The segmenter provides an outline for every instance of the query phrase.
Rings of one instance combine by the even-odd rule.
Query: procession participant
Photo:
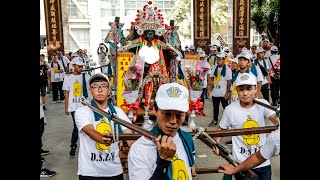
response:
[[[259,47],[256,52],[256,59],[254,59],[254,65],[260,69],[262,73],[263,77],[262,82],[261,92],[263,96],[263,98],[269,102],[269,89],[270,75],[268,74],[269,70],[269,67],[266,60],[264,58],[264,50],[260,47]]]
[[[50,71],[48,71],[48,84],[51,84],[52,86],[52,90],[53,104],[55,104],[58,102],[64,102],[64,98],[65,100],[63,89],[62,91],[63,79],[62,74],[64,71],[63,65],[59,62],[58,63],[58,58],[56,53],[53,53],[51,56],[52,61],[50,64]],[[58,101],[58,93],[59,91],[60,98]]]
[[[254,103],[255,96],[257,89],[257,82],[256,77],[252,74],[247,73],[239,74],[236,84],[236,88],[239,97],[239,101],[233,103],[227,106],[223,113],[222,118],[216,131],[227,129],[249,128],[258,127],[264,127],[266,118],[270,120],[275,124],[277,124],[277,119],[276,114],[274,111],[260,105]],[[242,162],[246,159],[252,154],[256,152],[265,144],[266,138],[266,134],[264,133],[262,134],[254,134],[238,136],[232,136],[232,154],[238,161]],[[263,163],[251,171],[257,174],[260,180],[271,179],[271,170],[270,161],[268,160]],[[247,178],[239,174],[235,174],[235,178],[238,180]],[[212,147],[215,154],[219,155],[219,149]],[[262,99],[257,99],[265,104],[269,104],[266,100]],[[217,142],[221,141],[222,137],[215,138]]]
[[[265,144],[261,147],[259,151],[256,152],[250,156],[236,167],[235,167],[230,164],[228,164],[220,165],[219,168],[218,172],[226,174],[231,175],[251,169],[261,164],[274,156],[280,155],[280,127],[279,125],[278,129],[270,133],[267,138]]]
[[[115,133],[116,129],[116,125],[112,119],[111,121],[111,116],[105,117],[91,110],[87,105],[76,110],[75,115],[75,120],[79,133],[80,146],[78,160],[78,170],[79,180],[98,179],[102,179],[123,180],[123,167],[120,160],[119,153],[119,143],[104,136],[106,135]],[[116,114],[121,119],[131,123],[124,111],[120,108],[112,105],[109,100],[110,96],[110,83],[108,77],[102,73],[92,75],[89,79],[89,84],[90,86],[89,91],[93,98],[91,101],[91,105],[111,114]],[[118,124],[119,133],[132,134],[132,131],[124,126]],[[127,141],[127,142],[130,147],[133,141]]]
[[[202,67],[207,68],[209,69],[205,75],[204,76],[203,84],[202,88],[202,92],[200,102],[204,103],[203,104],[203,106],[199,111],[199,113],[203,116],[205,116],[204,110],[205,102],[205,95],[206,97],[208,87],[210,87],[212,83],[210,77],[211,71],[210,71],[211,69],[209,64],[205,58],[206,56],[205,52],[201,50],[201,51],[198,52],[200,60],[200,63]]]
[[[210,76],[213,83],[213,90],[212,90],[210,95],[212,96],[213,106],[213,118],[212,122],[208,125],[210,127],[218,124],[219,111],[220,103],[220,101],[224,109],[228,104],[228,100],[230,97],[230,90],[232,74],[231,70],[225,63],[225,53],[220,51],[217,55],[217,65],[213,68]]]
[[[73,129],[71,138],[71,142],[69,155],[71,158],[75,157],[75,153],[77,148],[78,135],[78,131],[77,127],[75,123],[75,119],[74,115],[76,110],[81,107],[83,107],[82,101],[84,100],[89,101],[88,87],[89,87],[88,83],[89,75],[85,73],[82,73],[83,66],[85,65],[82,60],[79,59],[79,57],[75,57],[72,61],[73,70],[72,74],[66,76],[63,85],[62,89],[64,90],[65,94],[65,114],[68,115],[71,113],[72,118],[73,122]]]
[[[128,171],[130,180],[134,180],[149,179],[153,180],[158,179],[178,179],[179,177],[191,180],[195,173],[194,164],[195,158],[194,156],[195,152],[194,143],[190,134],[180,129],[181,126],[185,119],[186,113],[189,108],[188,98],[189,96],[189,92],[187,88],[176,83],[168,83],[160,86],[156,95],[155,112],[157,119],[157,123],[151,131],[158,136],[155,140],[155,142],[144,136],[140,137],[130,148],[128,156]]]

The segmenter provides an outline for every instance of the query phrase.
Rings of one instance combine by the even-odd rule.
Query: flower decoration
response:
[[[132,91],[139,90],[140,86],[141,88],[143,72],[144,62],[140,57],[139,55],[135,55],[133,58],[124,78],[125,91]]]
[[[189,63],[183,63],[186,64],[183,69],[183,71],[187,80],[189,88],[190,89],[196,91],[201,91],[203,86],[203,81],[205,78],[205,76],[210,69],[206,67],[200,67],[200,61],[191,60],[184,60],[187,61],[191,62]],[[195,66],[194,64],[195,62]]]

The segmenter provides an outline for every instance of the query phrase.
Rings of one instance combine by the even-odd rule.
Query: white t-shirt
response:
[[[115,142],[108,146],[98,143],[89,137],[82,129],[85,125],[92,124],[96,131],[101,133],[114,132],[114,121],[111,120],[109,125],[109,120],[106,118],[102,118],[98,121],[95,121],[94,113],[89,107],[85,106],[76,110],[75,115],[75,121],[79,131],[79,140],[80,148],[79,146],[78,166],[78,170],[77,174],[85,176],[106,177],[116,176],[123,173],[123,169],[122,165],[120,161],[118,144]],[[131,122],[125,113],[119,107],[115,107],[118,117],[126,121],[131,123]],[[122,130],[128,129],[121,125]],[[109,112],[109,107],[104,111]]]
[[[67,90],[69,91],[68,106],[68,112],[72,112],[77,110],[79,108],[85,106],[81,103],[84,99],[85,100],[88,102],[90,102],[91,98],[88,98],[92,95],[88,92],[88,96],[86,99],[83,95],[83,81],[82,74],[78,75],[76,75],[70,74],[65,77],[62,88],[63,90]],[[89,89],[89,76],[86,74],[85,73],[86,83],[87,89]]]
[[[275,114],[275,112],[260,105],[255,104],[249,109],[242,108],[240,105],[240,101],[238,101],[228,105],[225,109],[223,113],[222,118],[220,122],[220,127],[223,129],[233,129],[244,128],[261,127],[265,127],[265,118],[269,118],[273,114]],[[236,136],[232,136],[232,155],[241,162],[242,162],[250,156],[256,152],[265,144],[266,140],[266,134],[265,133],[261,134],[256,134]],[[270,164],[269,160],[256,167],[257,168],[266,166]],[[270,104],[266,100],[262,99],[256,99],[266,104]]]
[[[68,68],[68,64],[70,63],[70,60],[64,56],[62,56],[62,60],[58,60],[60,59],[56,60],[63,65],[64,65],[64,72],[62,73],[61,73],[63,78],[64,78],[66,73],[65,74],[66,69],[65,68]]]
[[[269,83],[268,82],[267,77],[264,77],[260,68],[258,64],[256,66],[259,70],[261,72],[262,78],[262,85]],[[264,66],[264,61],[263,63],[264,60],[259,61],[258,59],[258,61],[263,68]],[[269,71],[269,67],[267,62],[266,65],[267,73]]]
[[[213,66],[210,77],[214,77],[213,86],[212,92],[210,94],[211,96],[216,97],[224,97],[227,91],[227,81],[232,79],[232,72],[230,68],[226,65],[226,75],[224,76],[221,75],[221,72],[223,68],[218,67],[217,74],[217,78],[214,74],[216,67],[217,66]]]
[[[263,158],[268,159],[269,159],[274,156],[280,154],[280,127],[279,125],[278,129],[269,134],[264,145],[261,147],[260,152]]]
[[[40,119],[44,117],[45,117],[43,108],[41,100],[40,101]]]
[[[257,72],[257,77],[256,75],[257,81],[258,82],[263,80],[263,76],[260,68],[256,65],[255,65]],[[252,65],[254,65],[253,63]]]
[[[156,145],[153,141],[146,138],[143,136],[134,142],[130,148],[128,155],[128,174],[130,180],[149,180],[152,176],[157,166],[156,162],[157,158],[157,150]],[[190,180],[192,180],[191,168],[189,164],[188,158],[180,137],[178,133],[172,138],[176,145],[176,154],[178,158],[177,160],[172,160],[172,167],[177,167],[179,168],[174,172],[172,172],[173,176],[172,180],[173,179],[179,179],[177,175],[179,174],[180,176],[188,174]],[[185,162],[186,170],[181,163],[182,161]],[[172,168],[173,170],[177,168]],[[186,179],[185,177],[181,179]]]
[[[51,77],[51,82],[58,82],[63,81],[63,73],[59,73],[58,70],[58,65],[59,63],[60,70],[64,70],[63,66],[60,62],[54,63],[53,62],[48,66],[50,67]],[[51,64],[53,64],[53,67],[51,67]]]
[[[273,64],[274,67],[276,63],[279,58],[280,55],[276,54],[274,54],[270,56],[271,61]],[[269,68],[272,68],[272,66],[268,57],[266,60],[268,64]]]

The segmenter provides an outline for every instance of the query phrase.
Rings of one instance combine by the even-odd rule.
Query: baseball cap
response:
[[[227,55],[223,52],[219,52],[217,55],[217,57],[223,58]]]
[[[264,52],[265,51],[262,47],[258,47],[256,51],[256,53]]]
[[[252,55],[249,53],[245,51],[242,51],[244,52],[240,52],[242,53],[238,55],[238,59],[242,57],[246,58],[246,59],[250,60],[250,59]]]
[[[213,51],[218,50],[216,46],[213,46],[209,48],[211,49],[209,50]]]
[[[277,46],[272,46],[270,50],[273,51],[277,52],[278,50]]]
[[[162,84],[157,91],[155,100],[159,109],[164,110],[175,110],[185,112],[187,112],[189,108],[188,98],[189,96],[189,92],[187,88],[177,83],[165,83],[167,84]]]
[[[236,82],[236,86],[247,85],[255,85],[257,84],[257,80],[255,76],[252,74],[246,73],[242,73],[244,74],[240,74],[239,78],[237,78]]]
[[[72,64],[80,65],[78,66],[83,66],[84,64],[82,60],[81,61],[79,57],[74,57],[76,58],[72,59],[71,63],[72,61]]]
[[[108,83],[110,85],[109,79],[106,75],[102,73],[100,73],[92,75],[89,79],[89,84],[91,84],[91,82],[95,79],[99,78],[100,79],[105,79]]]
[[[78,57],[78,54],[76,52],[72,52],[71,57]]]
[[[197,52],[199,52],[203,51],[201,47],[198,47],[197,50]]]
[[[230,60],[233,62],[237,63],[238,65],[238,56],[237,56],[232,59]]]
[[[227,52],[228,54],[229,50],[228,47],[224,47],[223,50],[223,52]]]
[[[266,33],[262,32],[264,33],[260,34],[266,36]]]
[[[203,51],[199,51],[198,53],[199,57],[205,57],[205,52]]]
[[[190,45],[189,49],[194,50],[195,50],[195,46],[194,45]]]

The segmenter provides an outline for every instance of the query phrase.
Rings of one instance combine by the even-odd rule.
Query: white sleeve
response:
[[[226,71],[227,69],[226,76],[226,80],[231,80],[232,78],[232,72],[230,68],[228,66],[227,68]]]
[[[261,147],[260,152],[263,158],[265,159],[269,159],[274,156],[279,154],[280,152],[280,129],[276,129],[278,130],[274,131],[270,134],[268,136],[264,145]]]
[[[66,65],[70,63],[70,61],[67,57],[63,56],[64,61],[66,64]]]
[[[231,108],[225,107],[227,108],[223,111],[222,118],[221,118],[219,126],[223,129],[228,129],[230,126],[231,122],[229,114],[229,109]]]
[[[141,154],[143,154],[140,149],[138,149],[141,144],[137,144],[133,143],[133,144],[130,148],[128,156],[128,175],[130,180],[148,180],[151,176],[152,178],[152,171],[148,165],[148,163]]]
[[[63,83],[62,90],[69,90],[70,89],[69,82],[69,77],[71,76],[66,76],[64,79]]]
[[[263,76],[261,70],[259,66],[255,65],[257,70],[257,82],[262,81],[263,80]],[[254,65],[254,64],[253,63],[253,65]]]
[[[93,124],[92,123],[90,120],[92,117],[91,118],[89,113],[85,108],[87,107],[82,107],[76,110],[74,115],[75,119],[75,122],[79,132],[81,131],[83,127],[89,124]]]
[[[214,77],[214,72],[215,68],[214,64],[211,69],[210,77]]]

